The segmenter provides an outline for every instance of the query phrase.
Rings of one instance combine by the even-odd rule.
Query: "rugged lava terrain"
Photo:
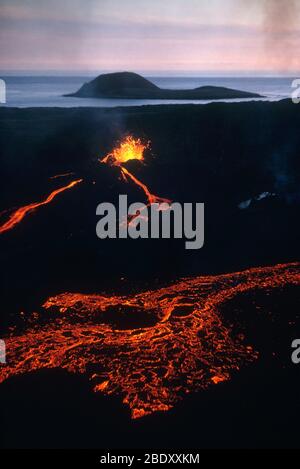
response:
[[[220,307],[239,294],[257,289],[271,295],[273,289],[289,286],[300,286],[300,264],[291,264],[266,268],[259,268],[234,274],[186,279],[176,284],[154,291],[149,291],[133,296],[116,296],[86,295],[75,293],[66,293],[48,299],[43,306],[40,320],[33,320],[29,329],[22,335],[11,336],[7,341],[9,365],[0,371],[0,382],[11,376],[30,372],[45,368],[63,368],[70,372],[87,374],[96,392],[121,395],[123,402],[130,407],[132,417],[137,418],[159,411],[168,411],[186,394],[228,380],[232,373],[259,356],[245,338],[247,330],[234,335],[232,329],[220,315]],[[234,325],[237,330],[239,317]],[[256,319],[253,311],[253,322]]]

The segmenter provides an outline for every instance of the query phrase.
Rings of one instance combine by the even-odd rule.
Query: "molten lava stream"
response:
[[[55,175],[50,177],[49,179],[53,179],[62,178],[74,175],[74,173],[72,172],[66,172],[68,173],[63,173]]]
[[[0,226],[0,234],[12,229],[22,221],[27,214],[35,210],[41,206],[48,204],[59,194],[69,189],[82,182],[82,179],[78,179],[73,181],[67,185],[51,192],[49,196],[44,200],[40,202],[35,202],[19,208],[12,213],[9,218],[4,224]]]
[[[170,203],[171,201],[165,198],[162,198],[151,193],[146,185],[140,181],[131,173],[125,168],[121,166],[121,171],[124,175],[129,177],[133,182],[143,190],[147,198],[149,204],[160,203]]]
[[[202,276],[184,279],[176,283],[157,290],[149,290],[136,295],[120,296],[106,296],[99,294],[65,293],[49,298],[43,305],[45,316],[49,318],[46,324],[42,312],[40,319],[33,315],[32,321],[24,333],[12,333],[6,338],[7,364],[0,365],[0,383],[12,376],[20,375],[43,369],[59,368],[74,373],[85,374],[91,382],[93,390],[108,395],[118,395],[130,409],[132,418],[139,418],[155,412],[169,410],[187,394],[213,386],[226,381],[242,367],[258,359],[258,354],[247,340],[247,331],[239,331],[238,324],[233,327],[224,321],[220,311],[224,304],[236,297],[258,289],[265,292],[288,285],[300,285],[300,264],[296,263],[249,269],[245,271],[215,276]]]

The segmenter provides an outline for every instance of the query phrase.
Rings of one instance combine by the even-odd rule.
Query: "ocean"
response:
[[[64,97],[63,95],[76,91],[80,88],[82,84],[91,80],[91,76],[0,76],[6,82],[6,104],[1,104],[0,106],[25,108],[26,107],[103,107],[132,106],[162,104],[175,104],[186,103],[205,104],[213,101],[181,100],[157,100],[113,99],[102,99],[82,98]],[[189,89],[207,85],[222,86],[240,90],[258,93],[265,97],[258,100],[274,101],[291,97],[292,90],[292,83],[295,78],[283,77],[279,78],[269,77],[192,77],[146,77],[154,83],[163,88],[178,89]],[[223,100],[227,102],[250,101],[254,99],[239,99],[237,100]]]

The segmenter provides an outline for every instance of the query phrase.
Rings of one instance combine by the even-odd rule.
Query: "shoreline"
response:
[[[232,100],[228,101],[218,100],[208,102],[198,103],[188,102],[190,103],[166,103],[133,105],[125,106],[120,105],[114,106],[67,106],[24,106],[20,107],[16,106],[0,106],[0,113],[4,110],[16,111],[19,110],[36,110],[43,111],[58,110],[62,111],[87,110],[93,111],[100,110],[112,111],[119,110],[138,110],[147,108],[178,108],[189,107],[193,108],[214,105],[250,105],[262,103],[267,104],[271,104],[288,103],[293,104],[292,99],[290,98],[286,98],[270,100],[267,98],[251,98],[242,101],[238,100]]]

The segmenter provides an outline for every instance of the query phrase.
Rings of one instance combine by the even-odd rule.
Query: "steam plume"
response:
[[[264,46],[266,55],[273,65],[280,71],[287,71],[292,68],[300,68],[300,61],[298,56],[299,52],[299,34],[297,31],[299,23],[298,21],[299,15],[299,0],[263,0],[263,23],[265,35]]]

